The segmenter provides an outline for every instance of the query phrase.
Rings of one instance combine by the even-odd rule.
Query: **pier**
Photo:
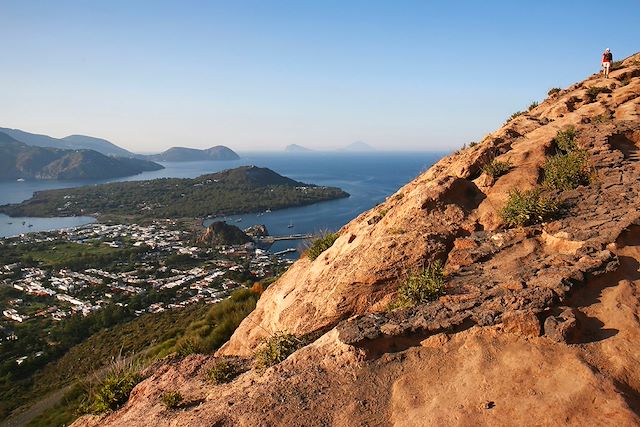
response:
[[[255,239],[258,242],[267,244],[271,244],[277,241],[290,240],[301,240],[313,238],[315,236],[312,234],[290,234],[292,235],[276,236],[269,236],[259,237]]]

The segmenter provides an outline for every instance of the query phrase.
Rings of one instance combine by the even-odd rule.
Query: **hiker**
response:
[[[602,65],[603,71],[605,78],[608,78],[609,76],[610,65],[612,61],[612,53],[611,53],[609,48],[606,48],[602,56]]]

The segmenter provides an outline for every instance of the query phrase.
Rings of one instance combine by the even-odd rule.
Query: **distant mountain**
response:
[[[72,135],[62,138],[61,140],[66,142],[73,146],[73,148],[81,148],[94,150],[103,154],[124,157],[132,157],[136,155],[104,139],[81,135]]]
[[[107,156],[94,150],[69,150],[47,147],[29,146],[0,131],[0,180],[29,179],[58,180],[83,179],[100,179],[134,175],[144,171],[158,170],[164,168],[160,165],[149,161],[131,158]]]
[[[61,139],[55,138],[45,135],[29,133],[18,129],[0,128],[0,132],[4,133],[20,142],[31,146],[48,147],[73,150],[84,149],[94,150],[105,155],[112,156],[135,157],[136,155],[106,140],[82,135],[72,135]]]
[[[357,141],[350,144],[344,148],[344,150],[349,151],[356,151],[360,152],[369,151],[375,151],[375,149],[366,143],[361,141]]]
[[[290,152],[311,152],[314,151],[306,147],[296,144],[290,144],[285,147],[285,151]]]
[[[173,147],[159,154],[145,156],[145,158],[154,161],[181,162],[211,160],[219,160],[223,161],[228,160],[235,160],[240,158],[234,151],[225,146],[221,145],[202,150],[182,147]]]

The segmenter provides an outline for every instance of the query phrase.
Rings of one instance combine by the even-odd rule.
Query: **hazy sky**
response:
[[[508,115],[536,100],[541,101],[550,87],[564,87],[598,70],[601,51],[610,46],[616,60],[640,50],[640,1],[475,1],[331,0],[126,1],[0,0],[0,125],[60,137],[77,133],[102,137],[133,151],[158,151],[177,145],[204,148],[222,143],[236,150],[280,150],[292,142],[316,149],[340,147],[360,139],[379,149],[426,150],[448,149],[479,138],[498,127]]]

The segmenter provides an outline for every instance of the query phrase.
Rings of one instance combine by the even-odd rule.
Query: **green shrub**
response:
[[[405,308],[435,300],[445,294],[445,282],[443,269],[440,261],[435,261],[419,272],[411,274],[398,288],[396,297],[389,307],[390,309]]]
[[[216,385],[228,383],[234,379],[242,372],[241,368],[238,364],[231,360],[226,359],[222,359],[217,361],[212,368],[208,371],[207,375],[209,379],[212,383]]]
[[[557,199],[543,195],[539,188],[534,189],[523,191],[516,189],[512,190],[509,194],[508,200],[504,208],[500,211],[500,215],[508,226],[523,226],[536,224],[550,219],[557,214],[559,207]]]
[[[118,367],[106,375],[104,379],[97,384],[82,406],[81,411],[89,413],[99,414],[115,410],[126,403],[132,390],[143,378],[138,371],[129,364],[125,364],[124,366]]]
[[[570,127],[565,130],[558,131],[556,137],[554,138],[554,142],[559,152],[566,153],[570,152],[578,148],[575,141],[576,135],[576,130],[572,127]]]
[[[549,96],[551,96],[555,94],[560,92],[561,90],[560,88],[554,87],[549,90],[547,94]]]
[[[537,101],[533,101],[528,107],[528,111],[530,111],[537,107],[539,105]]]
[[[183,400],[182,396],[179,392],[175,391],[165,392],[161,397],[161,400],[167,409],[175,409],[179,407]]]
[[[204,353],[202,346],[200,337],[190,336],[184,336],[177,340],[176,347],[176,351],[179,357],[185,357],[191,354],[198,353]]]
[[[501,161],[494,159],[483,166],[482,171],[486,174],[494,178],[496,178],[505,174],[510,170],[512,166],[509,161]]]
[[[525,113],[522,111],[518,111],[514,113],[507,119],[507,122],[509,122],[521,115]]]
[[[589,157],[587,151],[576,150],[566,154],[559,154],[552,157],[547,160],[543,168],[544,172],[544,178],[543,185],[547,187],[562,190],[568,190],[573,189],[581,185],[585,185],[589,184],[591,176],[591,171],[589,165]]]
[[[328,233],[314,240],[310,245],[306,253],[310,260],[315,260],[319,255],[332,246],[335,241],[339,236],[339,233]]]
[[[470,147],[468,148],[472,148],[474,147],[479,143],[474,141],[473,141],[471,142],[470,142],[468,146]]]
[[[607,112],[609,113],[605,113],[594,116],[591,122],[597,124],[606,122],[612,120],[613,117],[611,113]]]
[[[255,364],[258,371],[262,371],[267,368],[275,365],[285,360],[290,355],[300,348],[304,346],[306,342],[292,334],[281,332],[277,332],[267,339],[263,340],[262,344],[256,352],[254,356]]]
[[[611,92],[610,88],[593,86],[593,87],[588,88],[588,89],[586,93],[588,98],[592,101],[594,101],[600,93],[611,93]]]

